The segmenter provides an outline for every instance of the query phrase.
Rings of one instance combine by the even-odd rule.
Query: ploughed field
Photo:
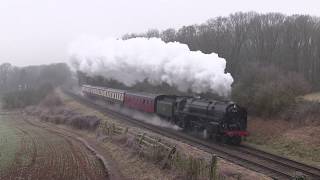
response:
[[[95,179],[106,179],[105,171],[100,161],[82,144],[78,141],[62,134],[58,134],[53,131],[39,127],[33,125],[24,120],[19,113],[5,112],[0,110],[0,179],[44,179],[48,180],[53,179],[66,179],[70,180]]]

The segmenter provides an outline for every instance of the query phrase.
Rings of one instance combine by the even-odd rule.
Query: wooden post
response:
[[[108,136],[110,136],[111,132],[111,130],[109,126],[107,128]]]
[[[115,134],[116,128],[115,124],[113,122],[112,127],[112,134]]]
[[[126,136],[128,132],[128,127],[126,127],[124,133]]]
[[[216,180],[217,178],[217,173],[216,175],[217,171],[216,173],[217,169],[217,157],[214,153],[212,156],[212,158],[210,164],[210,172],[209,179],[212,180]]]
[[[143,133],[143,136],[142,134],[139,140],[139,144],[140,146],[142,142],[146,134],[147,133]]]
[[[162,169],[165,169],[168,165],[169,161],[173,159],[172,158],[173,156],[176,151],[176,146],[174,146],[169,152],[165,160],[164,161],[164,165],[163,163]]]

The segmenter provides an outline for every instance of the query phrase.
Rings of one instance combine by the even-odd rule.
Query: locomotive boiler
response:
[[[240,144],[242,137],[247,136],[248,132],[246,131],[247,125],[247,113],[245,109],[234,103],[230,101],[217,101],[209,99],[205,99],[190,97],[169,96],[165,96],[165,97],[157,101],[157,114],[162,117],[163,117],[172,121],[180,127],[185,130],[189,130],[203,132],[204,137],[209,138],[213,138],[218,141],[222,141],[226,143]]]

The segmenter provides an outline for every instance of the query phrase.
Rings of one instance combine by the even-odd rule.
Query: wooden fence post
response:
[[[128,132],[128,127],[126,127],[124,133],[126,136]]]
[[[212,158],[210,164],[210,172],[209,179],[212,180],[216,180],[217,178],[217,171],[216,173],[217,169],[217,157],[214,153],[212,156]]]
[[[140,146],[142,142],[146,134],[147,133],[143,133],[140,138],[139,140],[139,144]]]
[[[112,134],[115,134],[116,128],[115,123],[113,123],[112,126]]]
[[[165,169],[168,165],[169,161],[173,159],[172,158],[174,154],[176,151],[176,146],[174,146],[169,152],[166,158],[162,167],[162,169]]]

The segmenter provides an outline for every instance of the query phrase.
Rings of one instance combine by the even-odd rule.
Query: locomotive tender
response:
[[[203,135],[207,138],[211,138],[225,143],[240,144],[243,136],[244,137],[248,135],[247,128],[247,113],[245,109],[234,103],[229,101],[217,101],[209,99],[204,99],[185,96],[180,96],[160,94],[136,93],[128,91],[88,85],[82,85],[82,92],[87,96],[102,99],[110,103],[119,104],[129,108],[148,113],[153,113],[162,118],[167,120],[183,129],[183,130],[203,132]]]

